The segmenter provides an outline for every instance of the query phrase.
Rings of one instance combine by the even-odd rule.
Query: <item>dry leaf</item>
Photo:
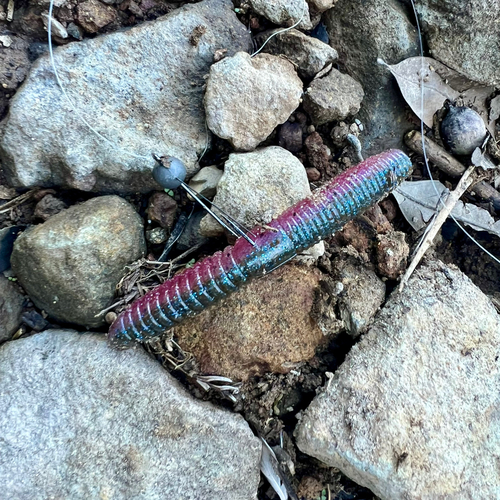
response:
[[[493,122],[497,120],[500,116],[500,95],[498,95],[491,100],[490,105],[490,109],[489,120]]]
[[[476,148],[473,153],[471,157],[471,161],[473,165],[480,167],[484,169],[497,169],[498,167],[490,160],[488,156],[482,152],[480,148]]]
[[[280,475],[278,462],[274,452],[263,438],[261,438],[264,445],[262,448],[261,462],[260,467],[261,471],[281,500],[286,500],[289,498],[286,487]]]
[[[386,65],[395,77],[405,100],[417,116],[429,127],[433,127],[433,117],[436,112],[443,107],[444,102],[447,100],[453,101],[459,97],[459,93],[446,83],[436,70],[436,68],[440,63],[431,58],[412,57],[402,61],[396,65],[388,65],[379,59],[379,63]],[[422,114],[421,91],[421,81],[423,78],[424,98],[423,114]]]
[[[446,187],[438,181],[430,181],[424,181],[410,182],[406,181],[401,184],[394,193],[394,195],[403,214],[406,219],[415,230],[423,229],[430,220],[441,208],[440,197],[446,195],[447,191]],[[500,237],[500,221],[495,221],[491,216],[488,211],[471,204],[459,201],[451,213],[455,219],[479,231],[486,231]]]

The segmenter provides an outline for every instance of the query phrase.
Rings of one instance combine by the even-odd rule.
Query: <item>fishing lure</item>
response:
[[[272,271],[301,252],[342,228],[346,223],[388,194],[407,177],[412,167],[410,159],[400,150],[389,150],[366,160],[342,173],[310,196],[286,210],[265,228],[257,227],[251,231],[253,242],[241,237],[235,244],[215,253],[176,275],[131,304],[129,308],[119,315],[110,328],[108,335],[110,342],[117,347],[128,348],[138,342],[144,342],[163,335],[166,331],[187,318],[192,317],[231,293],[236,291],[245,283]]]

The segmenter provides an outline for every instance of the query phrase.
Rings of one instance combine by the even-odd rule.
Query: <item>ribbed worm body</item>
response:
[[[317,190],[309,197],[289,208],[271,222],[267,228],[256,227],[251,232],[254,243],[253,247],[245,238],[238,239],[235,244],[204,259],[160,285],[136,301],[113,322],[108,335],[111,342],[120,347],[129,347],[135,342],[143,342],[162,335],[167,330],[187,318],[195,315],[239,288],[249,280],[263,275],[341,228],[350,220],[371,206],[395,188],[409,173],[412,167],[410,159],[400,150],[389,150],[366,160],[342,173],[325,186]]]

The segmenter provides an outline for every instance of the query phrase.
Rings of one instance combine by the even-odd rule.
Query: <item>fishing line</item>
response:
[[[423,56],[423,40],[417,11],[414,0],[410,0],[411,2],[416,22],[419,44],[419,49],[421,60],[420,89],[420,115],[423,116],[424,108],[424,82],[423,78],[425,69]],[[420,128],[422,145],[422,149],[425,166],[433,187],[440,203],[445,208],[445,204],[436,186],[436,182],[432,176],[426,151],[424,133],[424,123],[421,117],[420,122]],[[451,213],[450,217],[465,234],[482,250],[495,261],[500,265],[500,259],[495,256],[480,244],[458,221]]]
[[[297,22],[291,26],[289,27],[276,32],[269,36],[258,50],[252,54],[251,53],[251,58],[252,58],[262,51],[262,50],[267,43],[275,36],[282,33],[286,32],[294,28],[299,25],[302,21],[304,17],[306,8],[306,1],[304,0],[304,1],[302,5],[302,12],[301,16]]]

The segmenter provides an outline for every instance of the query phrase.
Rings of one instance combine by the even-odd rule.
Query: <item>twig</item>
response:
[[[0,206],[0,214],[5,213],[12,209],[16,207],[33,197],[33,195],[40,189],[36,188],[29,191],[15,198]]]
[[[440,146],[430,139],[424,136],[425,148],[427,156],[431,162],[435,164],[440,170],[453,177],[459,177],[464,174],[466,167]],[[492,202],[496,209],[500,210],[500,193],[492,186],[483,180],[473,186],[472,190],[480,197],[488,201]],[[414,130],[409,132],[405,136],[405,142],[408,147],[419,154],[423,154],[422,145],[422,136],[420,132]]]
[[[459,199],[473,182],[473,179],[470,177],[475,168],[474,166],[470,166],[465,172],[455,190],[447,198],[442,209],[433,220],[427,231],[425,236],[420,243],[409,266],[401,280],[398,289],[401,292],[425,253],[431,245],[436,235],[452,211]]]

